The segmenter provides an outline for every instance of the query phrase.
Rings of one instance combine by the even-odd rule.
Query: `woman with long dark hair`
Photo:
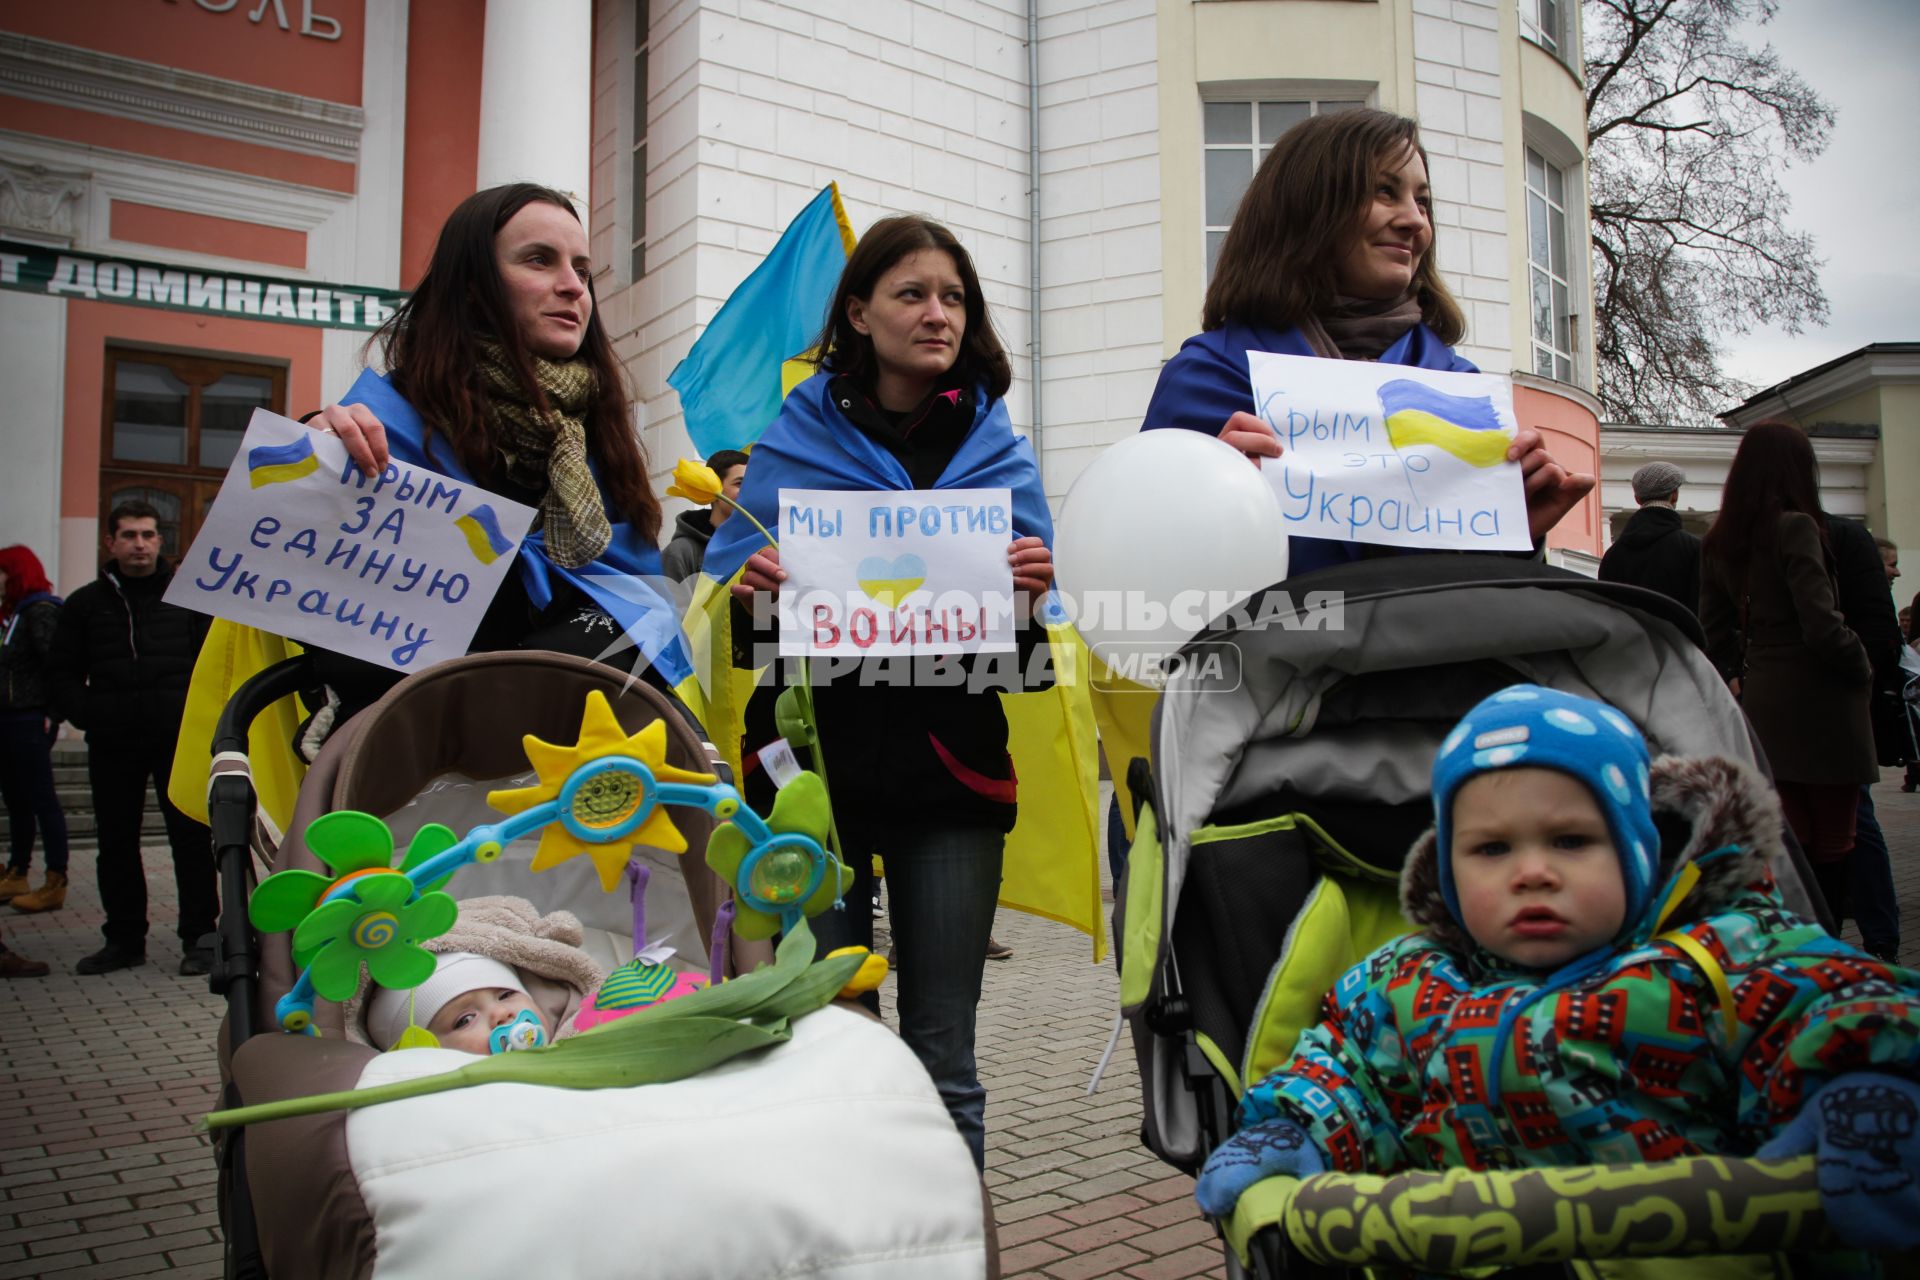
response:
[[[782,487],[889,491],[1002,487],[1013,490],[1013,539],[1008,549],[1023,659],[1046,640],[1032,617],[1052,579],[1051,524],[1031,447],[1014,433],[1003,401],[1012,376],[970,257],[948,229],[921,217],[895,217],[879,221],[862,237],[844,269],[819,340],[820,370],[792,392],[754,451],[739,503],[771,529]],[[848,896],[859,909],[825,912],[812,923],[822,950],[872,940],[867,909],[872,858],[885,856],[889,905],[900,964],[900,1033],[928,1069],[977,1164],[984,1166],[984,1102],[974,1058],[975,1015],[1008,834],[1018,811],[1000,688],[969,678],[931,685],[917,663],[908,682],[882,660],[836,676],[815,690],[818,730],[842,846],[857,878]],[[746,569],[735,593],[748,601],[780,591],[779,555],[745,520],[729,520],[713,535],[703,567],[719,583]],[[766,741],[750,708],[747,755]],[[962,662],[953,669],[970,678],[978,669]]]
[[[549,188],[521,182],[483,190],[459,204],[442,228],[429,267],[408,298],[375,336],[390,372],[384,378],[368,370],[341,401],[317,414],[310,425],[335,433],[364,470],[373,475],[392,456],[455,475],[539,510],[536,526],[474,638],[472,649],[543,648],[601,658],[625,630],[656,661],[673,643],[673,610],[659,609],[658,632],[634,635],[631,583],[613,592],[610,580],[660,574],[658,539],[663,517],[632,422],[629,389],[596,308],[585,231],[566,196]]]
[[[66,824],[55,787],[50,754],[60,719],[52,704],[52,689],[47,665],[61,605],[37,557],[27,546],[0,547],[0,784],[9,823],[10,852],[4,878],[0,878],[0,899],[28,912],[58,909],[64,904],[67,888],[68,848]],[[36,831],[45,847],[46,879],[37,891],[27,881]]]
[[[1775,421],[1747,428],[1728,473],[1717,517],[1703,540],[1701,619],[1709,655],[1738,696],[1767,756],[1789,825],[1811,862],[1836,919],[1845,912],[1845,858],[1853,847],[1860,784],[1878,780],[1878,768],[1870,719],[1871,665],[1867,650],[1839,613],[1834,561],[1820,500],[1816,462],[1809,438],[1792,424]]]
[[[1247,355],[1251,351],[1399,364],[1445,371],[1478,371],[1452,349],[1465,335],[1465,319],[1439,273],[1425,152],[1414,120],[1373,109],[1357,108],[1314,117],[1295,126],[1277,141],[1255,173],[1222,244],[1202,313],[1203,330],[1164,365],[1142,429],[1179,427],[1217,435],[1256,460],[1280,455],[1280,441],[1254,410]],[[1546,450],[1536,429],[1521,428],[1506,455],[1522,464],[1531,534],[1536,542],[1594,487],[1594,476],[1569,473]],[[1361,557],[1357,543],[1297,537],[1290,539],[1290,573],[1297,574]]]

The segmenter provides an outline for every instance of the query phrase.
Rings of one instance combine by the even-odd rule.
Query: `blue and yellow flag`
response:
[[[255,447],[249,451],[247,462],[251,487],[257,489],[265,485],[296,480],[315,473],[319,467],[310,436],[304,432],[300,439],[285,445]]]
[[[782,364],[806,350],[820,331],[826,310],[855,241],[835,184],[829,184],[789,225],[760,265],[736,288],[667,380],[679,395],[689,436],[701,457],[723,449],[743,449],[757,439],[778,412],[783,397]]]
[[[1438,448],[1475,467],[1484,468],[1502,464],[1512,440],[1489,396],[1453,396],[1416,380],[1400,379],[1383,384],[1378,390],[1390,439],[1396,450],[1420,443]]]

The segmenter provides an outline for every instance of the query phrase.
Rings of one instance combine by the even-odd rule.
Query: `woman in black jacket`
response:
[[[820,371],[792,391],[753,453],[739,504],[771,528],[782,487],[911,492],[1005,487],[1012,492],[1010,564],[1020,661],[1006,665],[966,657],[943,663],[879,659],[831,673],[814,668],[818,728],[839,834],[854,873],[853,910],[824,912],[811,926],[822,949],[870,942],[869,873],[874,855],[884,857],[894,935],[900,956],[900,1034],[927,1068],[978,1165],[984,1163],[984,1101],[974,1059],[975,1018],[1007,838],[1017,814],[1017,791],[1000,688],[1018,689],[1046,635],[1031,616],[1053,578],[1049,518],[1030,447],[1013,433],[1003,400],[1012,376],[969,255],[948,229],[923,218],[897,216],[871,226],[850,257],[826,316]],[[779,555],[742,521],[729,519],[708,546],[704,571],[721,582],[745,567],[736,593],[749,602],[780,591]],[[768,689],[748,708],[746,754],[766,745]]]
[[[4,878],[0,878],[0,901],[12,901],[17,909],[30,912],[56,909],[65,904],[68,860],[67,828],[54,785],[50,754],[60,718],[54,714],[47,663],[61,608],[40,562],[28,547],[17,545],[0,549],[0,627],[5,629],[0,646],[0,786],[9,820],[10,854]],[[45,843],[47,876],[39,890],[31,890],[28,875],[36,829]]]

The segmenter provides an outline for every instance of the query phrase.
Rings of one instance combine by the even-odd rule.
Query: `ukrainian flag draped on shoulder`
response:
[[[1048,626],[1057,683],[1047,690],[1003,695],[1021,798],[1016,826],[1008,838],[1001,904],[1068,923],[1094,938],[1096,959],[1105,954],[1096,854],[1097,762],[1084,647],[1067,627]],[[910,491],[913,483],[901,462],[880,443],[845,423],[829,400],[829,373],[818,373],[792,390],[777,418],[755,447],[739,503],[764,525],[778,532],[778,495],[782,489]],[[745,685],[733,676],[726,589],[764,540],[747,520],[728,520],[713,534],[687,632],[700,650],[695,663],[711,674],[702,686],[706,722],[737,769]],[[1008,488],[1012,496],[1014,537],[1038,536],[1052,544],[1052,522],[1030,444],[1013,432],[1004,404],[978,390],[972,427],[935,485],[935,489]]]
[[[659,553],[629,523],[615,521],[609,545],[599,558],[575,570],[559,566],[548,557],[541,531],[534,531],[519,544],[516,569],[535,609],[547,607],[563,585],[576,588],[612,617],[672,688],[693,672],[680,636],[678,610],[649,583],[663,574]],[[170,799],[188,815],[206,821],[206,791],[213,733],[220,711],[242,682],[279,659],[300,651],[299,647],[276,635],[216,619],[195,667],[168,789]],[[340,402],[367,406],[384,425],[392,458],[404,463],[431,468],[467,484],[475,483],[448,448],[433,448],[420,415],[382,376],[367,369]],[[249,750],[260,806],[276,827],[285,829],[304,768],[290,746],[299,717],[290,700],[284,700],[256,723]]]

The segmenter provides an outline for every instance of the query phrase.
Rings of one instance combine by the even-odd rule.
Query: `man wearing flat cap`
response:
[[[1602,581],[1622,582],[1656,590],[1672,598],[1697,615],[1700,602],[1701,540],[1684,529],[1676,508],[1678,493],[1686,478],[1679,466],[1659,461],[1647,463],[1632,474],[1632,490],[1639,509],[1603,557],[1598,575]]]

